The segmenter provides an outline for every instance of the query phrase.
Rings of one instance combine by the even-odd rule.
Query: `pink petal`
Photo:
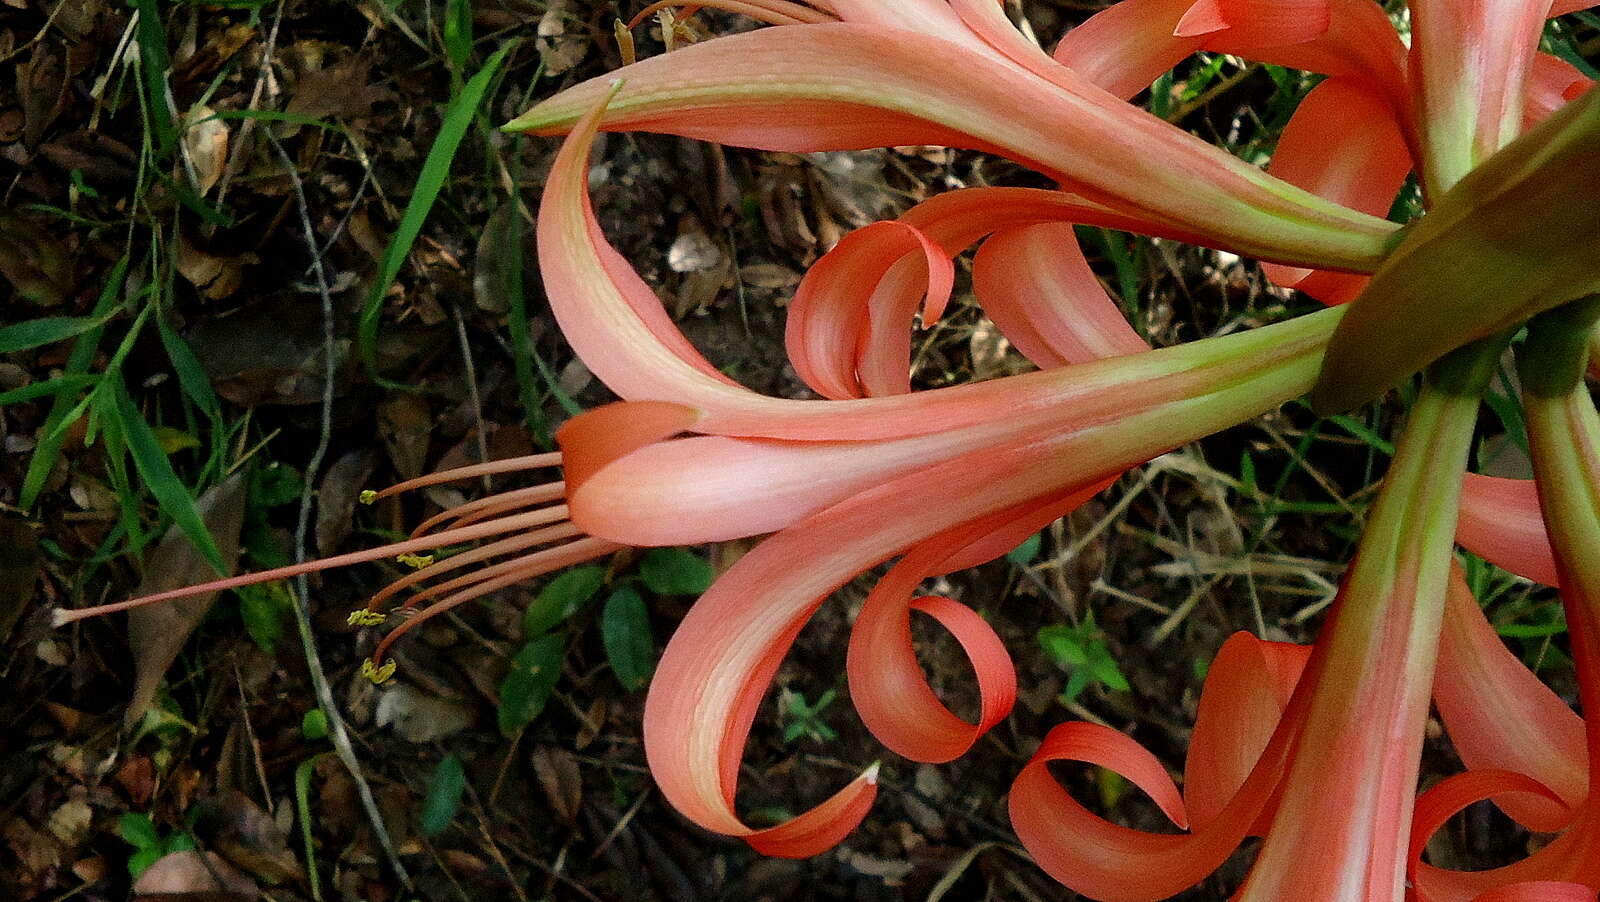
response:
[[[1489,890],[1474,898],[1472,902],[1595,902],[1596,893],[1593,889],[1579,884],[1550,881],[1535,881],[1508,885]]]
[[[1269,802],[1281,762],[1269,762],[1219,818],[1190,835],[1153,834],[1113,824],[1088,811],[1060,786],[1047,766],[1053,761],[1079,761],[1104,767],[1119,774],[1147,793],[1173,822],[1182,827],[1188,819],[1182,799],[1160,762],[1134,740],[1109,728],[1084,722],[1069,722],[1053,729],[1014,781],[1008,801],[1013,830],[1039,866],[1057,880],[1087,897],[1105,902],[1150,902],[1167,898],[1201,881],[1228,857]]]
[[[1122,0],[1100,11],[1066,34],[1052,53],[1055,59],[1115,96],[1127,100],[1149,86],[1154,80],[1203,47],[1205,36],[1179,37],[1176,33],[1179,24],[1195,0]]]
[[[1528,80],[1546,18],[1552,9],[1551,0],[1486,0],[1465,5],[1449,0],[1411,0],[1412,43],[1410,53],[1423,158],[1421,168],[1425,192],[1435,199],[1478,164],[1520,134]]]
[[[1517,807],[1510,799],[1519,798],[1526,802],[1538,799],[1559,803],[1558,798],[1540,782],[1520,773],[1496,770],[1474,770],[1452,776],[1431,787],[1416,800],[1409,856],[1410,877],[1419,902],[1467,902],[1492,889],[1536,880],[1559,879],[1551,867],[1555,859],[1546,853],[1503,868],[1472,872],[1451,871],[1421,863],[1421,856],[1429,839],[1453,816],[1479,800],[1494,799],[1503,807]]]
[[[1490,625],[1458,570],[1452,576],[1433,692],[1434,702],[1455,748],[1469,770],[1502,770],[1525,774],[1547,788],[1557,801],[1553,804],[1542,796],[1515,795],[1500,802],[1510,816],[1531,828],[1548,833],[1562,828],[1588,795],[1588,760],[1582,721],[1548,687],[1510,652]]]
[[[948,535],[916,547],[883,578],[867,598],[851,632],[847,662],[852,701],[864,724],[886,747],[913,760],[937,763],[952,760],[965,753],[979,737],[1008,714],[1016,696],[1016,675],[1004,645],[984,620],[968,607],[939,596],[911,597],[918,584],[961,537]],[[978,723],[970,724],[950,713],[930,687],[912,646],[910,613],[913,609],[932,616],[958,639],[976,674],[981,705]]]
[[[899,222],[883,221],[852,231],[807,272],[789,307],[785,345],[797,372],[818,394],[835,399],[909,393],[910,320],[920,304],[925,325],[932,325],[947,302],[954,278],[951,259],[918,230]]]
[[[1073,90],[941,40],[903,31],[886,40],[882,29],[844,22],[761,30],[719,38],[632,65],[617,74],[626,80],[604,114],[606,128],[650,130],[767,149],[799,151],[932,143],[995,151],[1066,180],[1122,208],[1205,235],[1242,252],[1271,259],[1361,270],[1374,266],[1394,225],[1328,203],[1278,182],[1207,144],[1084,83]],[[612,76],[580,85],[544,102],[507,127],[549,134],[566,130],[612,91]],[[951,78],[952,60],[959,60],[961,77]],[[1061,122],[1075,123],[1068,133],[1058,128]]]
[[[1331,78],[1317,85],[1303,100],[1283,132],[1267,170],[1278,177],[1334,201],[1376,216],[1386,215],[1413,165],[1393,107],[1385,98],[1361,82],[1347,78]],[[1298,289],[1329,304],[1344,303],[1356,297],[1367,284],[1367,277],[1267,263],[1263,270],[1275,284]]]
[[[1533,67],[1528,80],[1528,92],[1524,113],[1524,128],[1530,128],[1549,116],[1592,86],[1595,83],[1570,63],[1551,54],[1537,53],[1533,60]]]
[[[1468,473],[1465,477],[1456,539],[1459,544],[1488,561],[1513,573],[1546,585],[1560,585],[1554,555],[1545,526],[1534,481]]]
[[[1024,355],[1043,369],[1149,350],[1149,345],[1134,331],[1085,261],[1071,225],[1049,223],[1005,229],[990,237],[980,249],[973,264],[973,288],[989,318]]]
[[[1204,685],[1186,759],[1184,796],[1193,825],[1198,829],[1215,822],[1242,788],[1272,739],[1312,651],[1309,646],[1264,641],[1242,631],[1228,638],[1212,662]],[[1257,822],[1251,832],[1263,832],[1268,823]]]

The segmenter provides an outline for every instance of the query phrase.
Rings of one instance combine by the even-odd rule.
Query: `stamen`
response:
[[[392,677],[397,668],[397,662],[391,661],[378,665],[373,658],[363,661],[359,673],[370,680],[376,685],[380,685]]]
[[[526,470],[560,466],[563,457],[559,451],[540,454],[510,458],[465,466],[428,474],[398,483],[372,493],[372,501],[420,488],[488,475],[495,475]]]
[[[548,524],[552,520],[550,511],[534,511],[458,528],[365,550],[176,589],[105,605],[78,609],[55,609],[52,623],[58,627],[87,618],[124,611],[149,604],[298,576],[304,574],[434,549],[441,546],[469,542],[522,529]]]
[[[455,520],[454,526],[464,526],[523,507],[561,499],[565,493],[565,482],[555,482],[491,495],[462,504],[433,516],[424,521],[412,531],[411,537],[420,537],[442,523]]]
[[[501,575],[480,581],[476,585],[433,603],[389,632],[377,645],[371,660],[380,663],[385,653],[401,635],[425,621],[483,595],[534,577],[612,553],[624,547],[604,540],[590,537],[518,559],[507,563],[518,566],[507,568]],[[483,572],[498,571],[507,565],[498,565]]]
[[[503,555],[521,551],[534,546],[583,535],[581,530],[571,523],[565,523],[501,540],[442,560],[432,566],[407,575],[388,584],[370,599],[364,611],[375,612],[388,599],[405,589],[445,572]]]

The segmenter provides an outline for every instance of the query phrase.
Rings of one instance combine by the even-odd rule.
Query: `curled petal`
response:
[[[1215,8],[1211,22],[1219,20],[1228,26],[1207,36],[1207,50],[1238,55],[1263,62],[1365,82],[1391,103],[1398,112],[1409,109],[1409,87],[1406,77],[1406,50],[1381,4],[1364,0],[1199,0],[1195,9]]]
[[[1499,801],[1510,816],[1532,829],[1550,833],[1563,827],[1588,795],[1588,761],[1582,720],[1510,651],[1491,627],[1457,567],[1452,576],[1433,691],[1434,703],[1462,760],[1469,770],[1504,770],[1524,774],[1542,784],[1557,801],[1553,804],[1542,795],[1518,794]]]
[[[1196,50],[1203,49],[1338,77],[1351,77],[1368,83],[1400,110],[1406,109],[1405,49],[1380,6],[1367,0],[1128,0],[1100,12],[1066,35],[1054,53],[1055,58],[1121,98],[1129,98]]]
[[[1012,784],[1008,809],[1013,829],[1040,867],[1057,880],[1088,897],[1106,902],[1152,902],[1172,896],[1205,878],[1229,856],[1267,804],[1275,780],[1255,779],[1228,809],[1227,816],[1190,835],[1154,834],[1112,824],[1087,810],[1062,788],[1047,768],[1052,761],[1079,761],[1111,769],[1142,789],[1176,825],[1183,826],[1189,818],[1176,788],[1158,760],[1134,740],[1110,728],[1084,722],[1069,722],[1053,729]]]
[[[1149,350],[1149,346],[1132,328],[1085,261],[1071,225],[1048,223],[1007,229],[994,234],[982,245],[973,263],[973,287],[988,316],[1024,355],[1044,369]]]
[[[1275,733],[1311,653],[1311,647],[1262,640],[1241,631],[1228,638],[1213,660],[1207,673],[1186,758],[1184,797],[1193,826],[1199,829],[1215,821],[1241,789]],[[1269,809],[1252,828],[1253,833],[1263,833],[1271,813]]]
[[[1004,228],[1040,223],[1063,223],[1082,224],[1171,238],[1189,243],[1203,243],[1204,239],[1197,234],[1171,230],[1154,221],[1123,213],[1068,192],[1038,189],[985,187],[961,189],[937,195],[912,207],[898,220],[917,229],[941,246],[947,255],[954,256],[985,236]]]
[[[594,475],[618,459],[686,430],[694,424],[699,415],[694,409],[667,402],[632,402],[601,407],[569,420],[556,434],[563,449],[567,490],[570,496]]]
[[[1557,879],[1556,875],[1539,873],[1551,860],[1528,859],[1505,868],[1475,872],[1450,871],[1421,863],[1421,857],[1429,839],[1453,816],[1478,801],[1495,798],[1504,807],[1508,798],[1516,796],[1559,803],[1559,798],[1539,781],[1517,772],[1496,770],[1474,770],[1452,776],[1434,785],[1417,799],[1414,811],[1409,854],[1410,875],[1419,902],[1466,902],[1491,889],[1534,880]]]
[[[617,73],[625,79],[602,119],[605,128],[650,130],[768,149],[798,151],[931,143],[995,151],[1061,178],[1123,209],[1205,235],[1251,256],[1360,271],[1374,268],[1395,225],[1332,204],[1284,184],[1192,136],[1082,83],[1074,91],[942,40],[906,31],[887,42],[881,29],[847,23],[804,25],[806,41],[794,40],[794,28],[761,30],[719,38],[629,66]],[[507,127],[547,134],[566,131],[613,89],[613,77],[582,84],[545,101]],[[959,61],[964,77],[949,78],[952,61]]]
[[[953,600],[937,596],[910,597],[934,559],[947,555],[948,539],[915,550],[886,575],[869,595],[851,631],[847,664],[852,701],[864,724],[886,747],[913,760],[936,763],[952,760],[965,753],[979,737],[1008,714],[1016,696],[1016,675],[1002,641],[976,612]],[[981,705],[977,724],[966,723],[948,710],[929,686],[913,649],[910,612],[915,609],[931,616],[958,639],[976,674]]]
[[[1203,47],[1205,35],[1179,37],[1176,33],[1179,24],[1195,0],[1123,0],[1098,12],[1066,34],[1053,52],[1053,57],[1088,80],[1121,99],[1129,99],[1149,86],[1154,80]]]
[[[1594,7],[1596,3],[1592,0],[1556,0],[1551,6],[1549,12],[1550,17],[1565,15]]]
[[[1196,0],[1179,21],[1173,33],[1179,36],[1197,36],[1230,31],[1230,38],[1242,44],[1268,46],[1303,43],[1321,36],[1329,28],[1331,16],[1327,0],[1289,0],[1282,2],[1255,0]]]
[[[1267,170],[1278,177],[1334,201],[1376,216],[1386,215],[1413,165],[1393,106],[1372,88],[1352,78],[1331,78],[1317,85],[1303,100],[1283,132]],[[1364,276],[1266,263],[1264,273],[1276,284],[1296,289],[1332,305],[1354,300],[1369,280]]]
[[[1499,567],[1544,585],[1557,586],[1559,582],[1554,555],[1543,519],[1536,486],[1532,480],[1497,477],[1469,473],[1465,476],[1456,540],[1462,546]]]
[[[797,372],[818,394],[835,399],[909,392],[910,319],[921,304],[925,326],[937,320],[949,297],[953,281],[953,265],[942,249],[913,227],[894,221],[883,221],[853,231],[808,271],[791,303],[787,320],[786,347]]]
[[[550,303],[570,343],[596,374],[624,399],[675,402],[679,411],[666,417],[700,432],[809,440],[860,440],[935,433],[993,422],[992,410],[1003,407],[1018,418],[1046,411],[1066,411],[1087,422],[1127,408],[1125,393],[1132,385],[1147,391],[1155,385],[1203,381],[1213,369],[1256,354],[1277,360],[1318,351],[1337,321],[1336,310],[1222,339],[1221,345],[1204,342],[1071,368],[907,395],[827,403],[803,402],[765,397],[708,374],[665,342],[640,310],[665,312],[630,268],[611,265],[620,259],[599,233],[588,201],[583,163],[592,144],[597,106],[562,146],[540,208],[539,254]],[[959,230],[993,229],[993,220],[977,213],[968,194],[939,207],[949,215],[925,215],[943,231],[924,233],[945,248],[945,239]],[[1054,191],[1006,195],[1045,218],[1064,210],[1092,211],[1093,206]],[[589,431],[604,453],[573,455],[581,472],[587,459],[612,460],[616,442],[637,430],[630,426],[615,437]]]
[[[734,836],[751,835],[732,808],[742,749],[760,702],[785,653],[820,602],[849,579],[906,548],[963,525],[982,521],[1062,489],[1059,483],[1073,477],[1044,463],[1063,451],[1058,443],[1028,441],[961,457],[871,488],[767,539],[728,570],[687,614],[664,652],[649,691],[644,714],[645,747],[651,770],[665,797],[688,818],[710,830]]]
[[[984,564],[994,560],[1014,549],[1026,539],[1050,524],[1074,511],[1084,503],[1109,487],[1120,477],[1120,473],[1056,497],[1051,497],[1029,509],[1025,509],[987,535],[958,550],[939,566],[935,575],[955,572]]]
[[[872,765],[828,800],[783,824],[746,833],[742,836],[752,848],[766,855],[785,858],[807,858],[821,853],[836,845],[862,821],[875,798],[878,766]]]

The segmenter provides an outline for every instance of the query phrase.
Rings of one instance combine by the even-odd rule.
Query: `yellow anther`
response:
[[[359,609],[351,612],[347,620],[348,625],[355,626],[373,626],[383,623],[386,619],[385,615],[376,611],[364,609]]]
[[[408,553],[397,556],[396,560],[400,563],[415,569],[421,569],[433,564],[435,559],[433,555],[420,555]]]
[[[366,677],[376,685],[381,685],[392,677],[397,668],[397,663],[392,660],[376,666],[371,659],[365,659],[360,669],[361,675]]]
[[[361,492],[359,496],[359,501],[364,505],[370,505],[376,502],[378,498],[378,491],[367,489]]]

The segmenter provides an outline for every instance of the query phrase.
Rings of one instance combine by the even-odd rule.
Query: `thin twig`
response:
[[[331,419],[336,369],[333,303],[317,246],[304,188],[292,160],[274,135],[264,131],[285,168],[295,195],[307,248],[312,256],[314,273],[321,297],[324,326],[324,376],[318,444],[305,470],[295,535],[296,564],[305,560],[314,484],[331,442]],[[396,875],[409,891],[414,886],[398,854],[351,743],[345,724],[322,667],[310,619],[307,575],[301,574],[296,580],[293,609],[314,691],[328,720],[329,736],[339,757],[354,781],[358,795],[376,837]]]

